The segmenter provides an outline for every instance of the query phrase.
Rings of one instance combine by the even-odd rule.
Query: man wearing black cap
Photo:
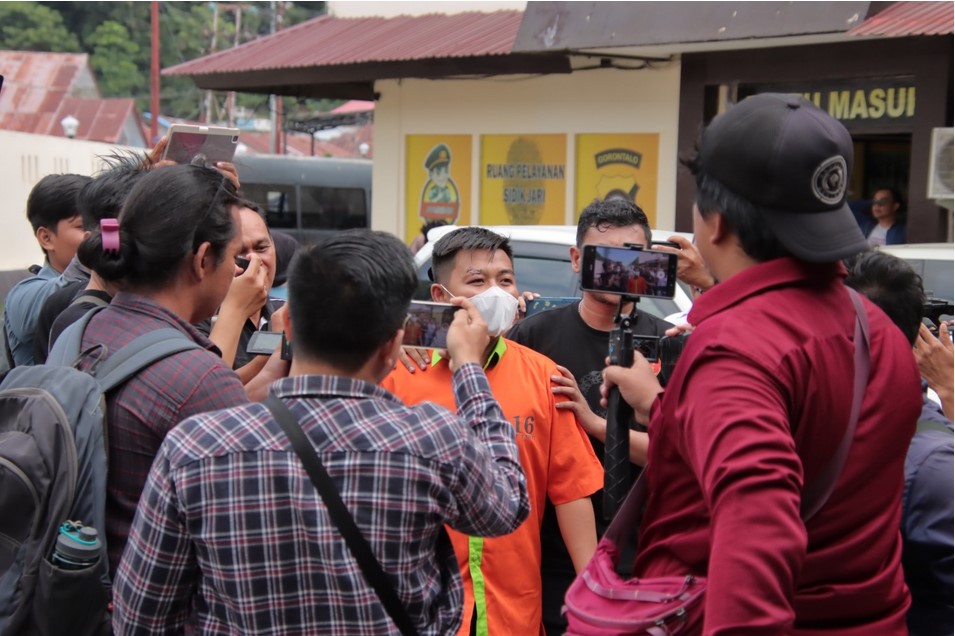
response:
[[[910,602],[900,563],[901,543],[898,531],[905,453],[921,407],[919,377],[908,342],[882,312],[864,300],[869,336],[869,369],[856,427],[843,465],[832,461],[852,419],[856,314],[843,282],[846,272],[839,259],[866,249],[866,242],[844,200],[852,156],[852,140],[842,125],[798,95],[763,94],[748,98],[713,121],[703,133],[699,154],[687,162],[697,181],[697,201],[693,211],[696,244],[717,284],[697,299],[688,319],[695,327],[664,393],[639,353],[633,368],[607,367],[604,388],[616,384],[643,424],[649,422],[648,498],[634,574],[641,577],[695,575],[708,577],[702,632],[728,634],[906,634],[905,614]],[[814,502],[821,506],[815,515],[800,510]],[[829,466],[837,467],[833,478],[823,476]]]

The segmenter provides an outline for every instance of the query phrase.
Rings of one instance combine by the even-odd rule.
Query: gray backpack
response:
[[[9,371],[0,381],[0,636],[24,633],[84,635],[108,628],[103,622],[108,599],[109,581],[105,541],[105,508],[107,469],[106,394],[161,358],[201,346],[176,329],[168,328],[144,334],[111,355],[100,345],[80,353],[82,335],[90,318],[101,308],[95,308],[61,334],[44,365],[17,367]],[[77,520],[97,529],[102,542],[99,563],[82,572],[72,571],[65,574],[49,561],[61,525],[68,520]],[[98,348],[103,362],[85,373],[74,368],[74,363],[91,354]]]

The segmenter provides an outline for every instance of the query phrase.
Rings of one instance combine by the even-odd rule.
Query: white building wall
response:
[[[33,264],[42,264],[43,254],[37,243],[30,225],[26,218],[26,204],[30,191],[41,178],[49,174],[68,173],[91,175],[100,170],[101,164],[97,157],[125,147],[103,143],[75,140],[59,137],[0,130],[0,181],[3,193],[0,204],[0,271],[22,270]]]
[[[376,82],[375,89],[381,94],[375,110],[372,228],[405,237],[405,136],[413,134],[472,134],[472,219],[480,216],[480,136],[484,134],[531,134],[562,133],[567,135],[565,223],[575,223],[578,210],[574,210],[576,174],[575,135],[579,133],[659,133],[659,163],[656,227],[669,229],[675,226],[675,204],[680,73],[678,60],[643,70],[602,69],[536,77],[506,76],[468,80],[388,80]]]

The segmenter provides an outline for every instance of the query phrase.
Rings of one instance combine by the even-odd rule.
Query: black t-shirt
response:
[[[35,364],[42,364],[46,361],[50,347],[55,339],[50,337],[53,324],[59,315],[78,297],[82,295],[89,281],[76,280],[68,283],[51,294],[44,302],[37,316],[34,338],[34,358]],[[62,332],[62,328],[56,334]]]
[[[600,406],[600,387],[609,345],[609,332],[593,329],[584,322],[579,313],[578,302],[539,313],[521,320],[508,332],[507,337],[548,357],[558,364],[569,369],[574,376],[582,393],[593,411],[602,417],[606,417],[606,410]],[[562,538],[553,505],[547,500],[541,530],[542,560],[541,566],[544,604],[544,618],[548,633],[561,633],[560,625],[565,625],[559,614],[565,591],[575,576],[573,565]],[[635,335],[663,335],[673,324],[639,310],[632,328]],[[603,517],[603,490],[592,495],[598,536],[602,536],[609,524]],[[604,444],[591,436],[590,441],[599,460],[603,461]],[[640,473],[639,466],[631,466],[631,484]]]

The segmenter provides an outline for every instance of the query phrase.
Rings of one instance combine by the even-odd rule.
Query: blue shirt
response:
[[[873,229],[878,225],[877,221],[871,214],[871,202],[865,202],[865,206],[859,205],[849,205],[863,234],[868,238]],[[896,221],[888,230],[885,243],[887,245],[904,244],[907,242],[907,230],[904,218],[898,218]]]
[[[44,302],[57,288],[54,281],[60,274],[47,262],[36,275],[20,282],[12,288],[6,297],[4,311],[4,328],[11,356],[16,366],[34,364],[33,343],[37,317]]]
[[[943,415],[935,404],[924,398],[919,428],[912,440],[905,461],[905,486],[902,502],[903,565],[907,584],[912,594],[912,605],[907,616],[910,634],[914,636],[952,634],[953,596],[953,488],[953,423]],[[948,430],[923,429],[923,422],[934,422]]]

